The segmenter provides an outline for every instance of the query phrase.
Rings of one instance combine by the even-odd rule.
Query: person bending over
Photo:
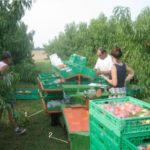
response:
[[[11,62],[11,56],[10,52],[6,51],[2,54],[2,58],[0,62],[0,97],[2,100],[0,104],[0,120],[5,109],[6,110],[8,111],[8,116],[10,121],[14,127],[15,128],[14,131],[16,134],[22,134],[26,132],[26,129],[24,128],[19,127],[17,124],[13,114],[14,114],[15,98],[15,92],[13,86],[13,77],[9,70],[9,66]]]

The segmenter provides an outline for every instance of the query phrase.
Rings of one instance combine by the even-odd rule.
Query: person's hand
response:
[[[108,79],[106,76],[102,75],[100,76],[107,81]]]

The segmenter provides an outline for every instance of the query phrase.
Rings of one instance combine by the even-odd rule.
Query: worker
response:
[[[110,79],[106,78],[107,82],[112,86],[109,90],[109,91],[111,95],[111,97],[124,97],[126,94],[126,90],[125,86],[126,82],[130,81],[133,78],[134,74],[134,70],[128,66],[128,65],[121,61],[122,51],[119,47],[114,48],[111,52],[111,54],[113,61],[114,65],[112,66]]]
[[[97,54],[98,58],[96,64],[94,68],[96,71],[98,76],[99,75],[104,76],[108,79],[109,78],[111,73],[111,69],[113,65],[112,57],[108,54],[106,50],[102,48],[98,48],[97,50]]]
[[[19,135],[25,133],[26,131],[26,129],[18,126],[14,117],[14,115],[15,95],[14,89],[12,83],[13,76],[11,75],[10,71],[9,66],[11,62],[11,56],[10,52],[6,51],[2,54],[2,58],[0,62],[0,97],[1,101],[0,106],[0,120],[1,118],[3,113],[6,109],[8,112],[8,116],[10,121],[14,127],[14,132]]]

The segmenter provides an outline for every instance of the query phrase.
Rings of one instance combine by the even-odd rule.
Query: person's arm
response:
[[[110,70],[106,71],[104,71],[96,70],[98,76],[99,75],[110,75],[111,73],[111,71]]]
[[[96,70],[98,69],[98,59],[97,59],[96,63],[93,69]]]
[[[117,71],[115,66],[113,66],[111,72],[112,79],[107,79],[106,77],[106,81],[113,86],[116,86],[118,81],[117,80]]]
[[[8,73],[9,67],[10,66],[6,65],[2,67],[0,71],[2,74],[5,74],[7,71]]]
[[[125,80],[125,83],[129,81],[133,78],[134,74],[134,70],[128,66],[126,64],[126,69],[128,74]]]

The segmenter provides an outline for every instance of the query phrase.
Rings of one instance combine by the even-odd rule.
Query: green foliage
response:
[[[121,7],[115,7],[113,11],[112,16],[108,19],[104,14],[100,14],[100,16],[96,19],[92,19],[89,25],[85,23],[81,23],[77,25],[73,23],[66,25],[64,32],[59,34],[55,39],[50,41],[48,44],[44,46],[46,50],[50,53],[56,53],[62,58],[68,58],[72,53],[76,53],[81,55],[86,56],[89,62],[89,66],[93,67],[96,61],[96,52],[95,50],[99,47],[103,47],[110,51],[113,47],[118,46],[122,48],[124,54],[122,59],[130,66],[135,70],[135,76],[134,83],[140,85],[143,90],[145,94],[149,94],[150,84],[150,78],[149,80],[150,72],[147,66],[150,66],[150,8],[148,7],[142,10],[134,22],[131,18],[131,13],[129,8],[119,6]]]
[[[3,98],[0,94],[0,109],[5,110],[6,105],[4,97]]]
[[[27,27],[24,23],[20,22],[18,25],[18,29],[17,27],[15,34],[11,35],[7,34],[6,37],[6,38],[10,40],[6,40],[5,45],[6,43],[6,49],[11,51],[12,53],[13,63],[16,64],[20,63],[23,59],[24,61],[26,60],[27,62],[31,62],[32,60],[32,56],[31,51],[33,48],[33,38],[34,32],[27,33]]]
[[[18,83],[19,79],[19,78],[18,74],[14,73],[15,72],[11,72],[4,75],[1,75],[1,77],[5,78],[2,80],[0,80],[0,88],[1,86],[0,91],[0,110],[3,110],[5,112],[7,110],[12,111],[11,103],[12,105],[15,101],[15,92],[16,84]]]
[[[36,68],[35,64],[33,64],[24,62],[20,64],[17,64],[14,69],[16,73],[17,72],[18,73],[20,77],[20,81],[25,82],[36,83],[36,79],[39,73],[38,69]]]
[[[18,111],[19,112],[14,112],[13,115],[15,120],[17,124],[17,125],[22,127],[26,125],[27,125],[28,121],[28,120],[25,116],[24,112]]]
[[[14,63],[17,64],[15,63],[20,63],[21,60],[27,58],[31,60],[31,51],[33,47],[33,38],[34,32],[27,33],[27,27],[23,22],[22,24],[21,19],[25,13],[26,8],[27,9],[30,9],[32,4],[32,0],[0,0],[0,56],[2,52],[3,51],[8,50],[12,52]]]

